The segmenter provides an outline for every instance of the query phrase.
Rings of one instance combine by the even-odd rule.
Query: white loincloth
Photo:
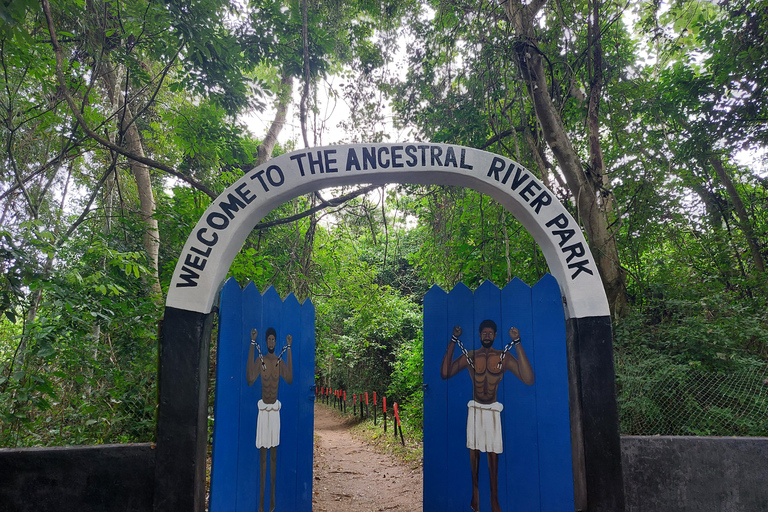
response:
[[[263,400],[259,400],[258,405],[259,411],[257,419],[256,438],[255,444],[257,448],[269,448],[278,446],[280,441],[280,412],[281,404],[279,400],[272,404],[266,404]]]
[[[490,452],[500,454],[503,450],[501,416],[503,405],[497,402],[486,404],[479,403],[471,399],[468,403],[467,436],[467,448],[484,452]]]

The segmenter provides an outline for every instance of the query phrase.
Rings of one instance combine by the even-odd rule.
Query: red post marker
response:
[[[375,391],[373,393],[373,401],[374,405],[377,405],[377,395]]]
[[[368,392],[365,392],[365,399],[366,407],[369,403],[368,398]]]
[[[343,401],[346,402],[346,390],[344,390],[343,395]]]
[[[387,428],[387,423],[386,404],[386,396],[382,397],[383,406],[384,426],[384,431],[386,434]]]
[[[357,394],[353,393],[353,406],[356,402],[356,395]]]
[[[400,436],[403,446],[405,446],[404,438],[401,424],[398,411],[397,402],[393,403],[393,409],[396,421],[395,430],[395,437],[397,437],[398,428],[399,430]]]

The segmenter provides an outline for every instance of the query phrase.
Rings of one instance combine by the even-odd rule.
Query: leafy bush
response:
[[[725,435],[768,436],[768,367],[766,359],[768,343],[768,316],[763,299],[748,300],[734,293],[722,292],[696,296],[703,288],[691,285],[677,290],[669,288],[665,297],[657,295],[645,307],[634,310],[616,325],[616,370],[621,432],[627,434],[656,435]]]

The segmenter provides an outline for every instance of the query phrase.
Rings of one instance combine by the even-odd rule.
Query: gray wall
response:
[[[155,450],[152,444],[122,444],[116,445],[46,448],[0,449],[0,512],[128,512],[151,511],[154,489]]]
[[[689,437],[651,436],[623,436],[621,440],[623,472],[627,512],[686,512],[755,512],[768,511],[768,438]]]

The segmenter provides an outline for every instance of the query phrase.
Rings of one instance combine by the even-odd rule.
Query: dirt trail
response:
[[[417,511],[422,509],[422,473],[420,469],[413,469],[392,457],[378,452],[351,434],[348,421],[325,406],[315,405],[315,430],[313,500],[313,512]]]

